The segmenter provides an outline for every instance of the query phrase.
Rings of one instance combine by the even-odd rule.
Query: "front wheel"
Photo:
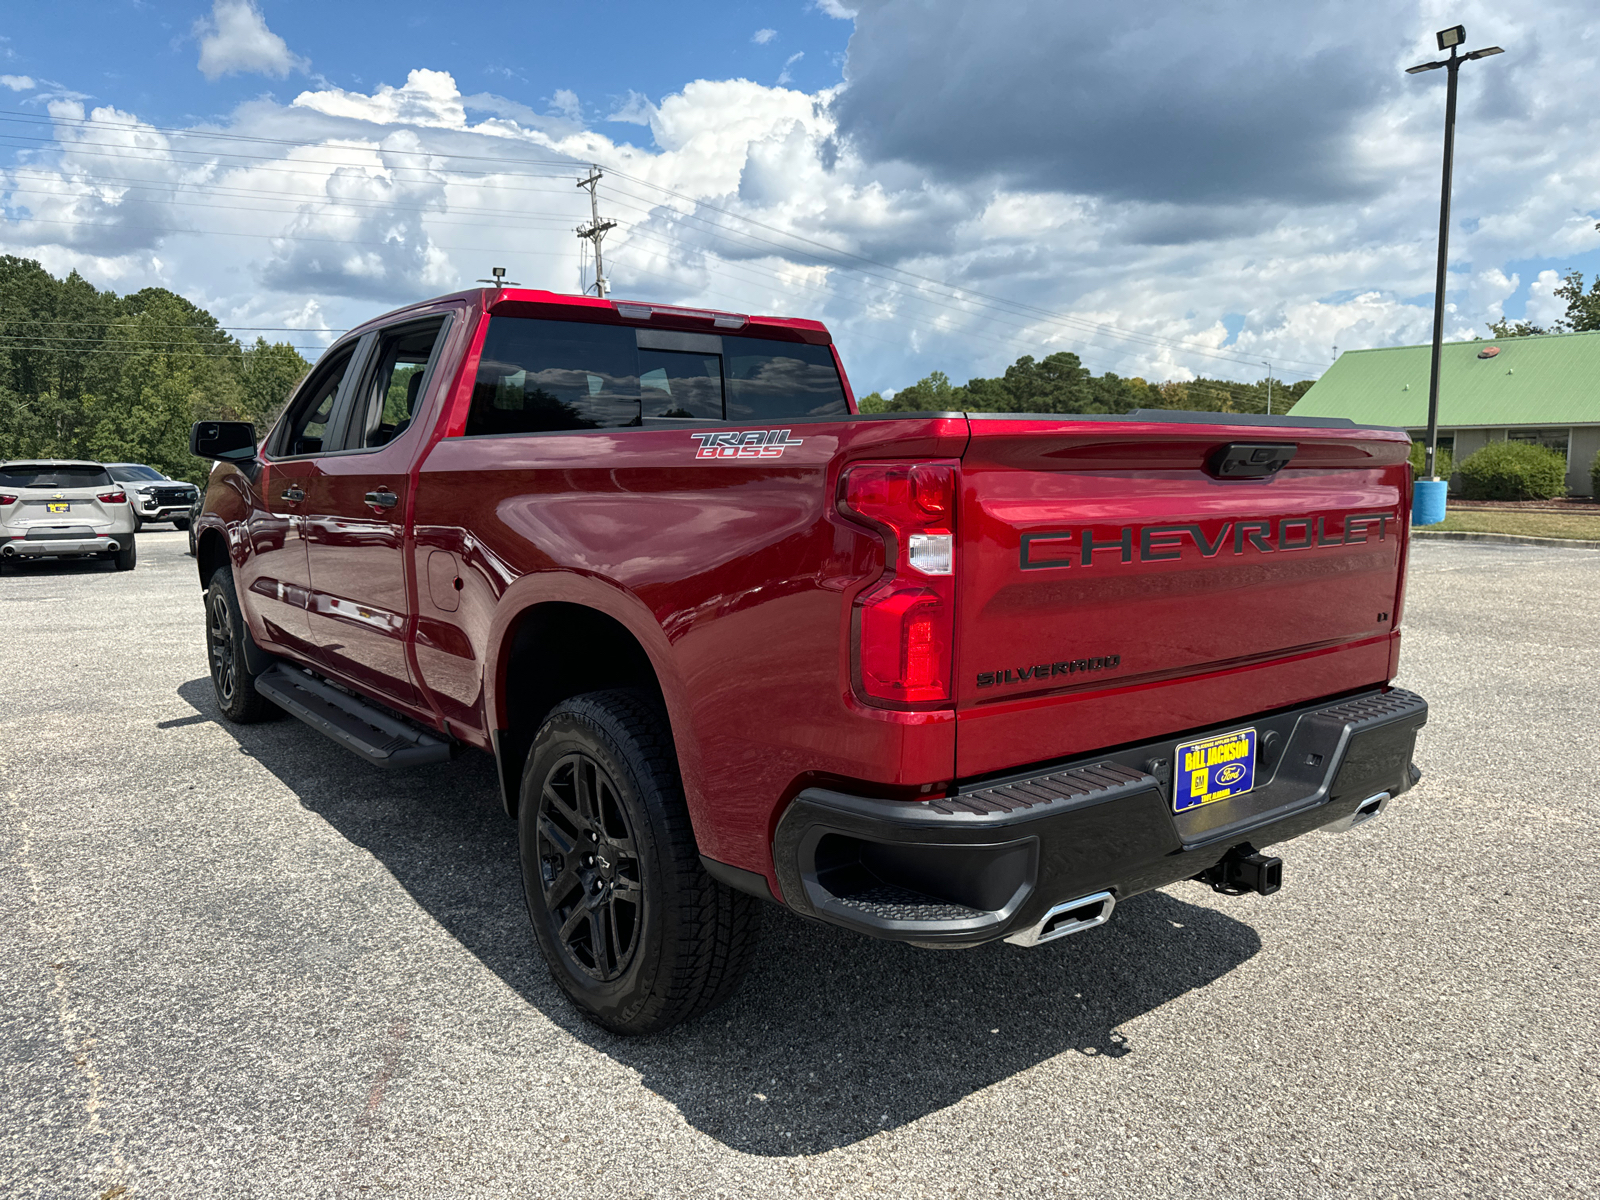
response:
[[[245,640],[249,635],[239,606],[230,568],[224,565],[215,572],[206,593],[206,636],[211,679],[219,707],[229,720],[242,724],[253,723],[272,718],[283,711],[255,690],[255,674],[251,673],[244,647]]]
[[[758,934],[759,901],[713,880],[700,864],[665,720],[648,700],[633,692],[607,691],[576,697],[557,706],[537,733],[523,774],[519,810],[520,858],[527,905],[538,942],[556,983],[591,1020],[618,1035],[655,1033],[711,1009],[733,994],[752,957]]]
[[[137,550],[135,537],[130,534],[125,538],[125,545],[110,555],[115,569],[119,571],[129,571],[135,568],[137,561]]]

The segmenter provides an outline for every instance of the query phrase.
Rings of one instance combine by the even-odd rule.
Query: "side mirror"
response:
[[[248,422],[220,421],[202,421],[194,424],[191,429],[190,452],[199,457],[230,462],[246,462],[256,458],[257,440],[253,424]]]

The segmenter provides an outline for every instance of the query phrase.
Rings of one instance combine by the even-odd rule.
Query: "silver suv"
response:
[[[75,556],[96,556],[112,560],[118,570],[132,570],[136,564],[135,519],[127,494],[102,464],[72,460],[17,460],[0,463],[0,572],[22,559]]]
[[[200,490],[186,482],[173,480],[149,465],[130,463],[110,463],[105,466],[115,481],[124,485],[134,512],[136,530],[148,522],[171,521],[178,530],[188,529],[190,509]]]

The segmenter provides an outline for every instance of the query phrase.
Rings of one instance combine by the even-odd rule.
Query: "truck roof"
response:
[[[492,313],[637,326],[737,333],[823,345],[831,344],[831,335],[822,323],[807,319],[747,314],[642,301],[604,299],[527,288],[507,287],[469,289],[428,299],[372,318],[349,331],[356,334],[413,311],[428,311],[446,303],[462,301]]]

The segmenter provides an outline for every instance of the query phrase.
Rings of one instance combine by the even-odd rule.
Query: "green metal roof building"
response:
[[[1592,494],[1590,469],[1600,451],[1600,331],[1444,344],[1442,351],[1439,394],[1440,445],[1451,449],[1456,463],[1493,440],[1523,440],[1549,446],[1567,456],[1569,492],[1579,495]],[[1343,416],[1359,423],[1407,428],[1418,441],[1425,435],[1431,347],[1422,345],[1345,352],[1291,410],[1297,416]]]

